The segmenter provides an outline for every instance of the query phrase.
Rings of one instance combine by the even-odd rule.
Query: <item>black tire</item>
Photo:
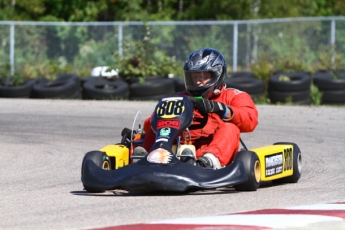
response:
[[[301,176],[302,172],[302,157],[301,152],[297,144],[289,142],[276,142],[278,143],[274,143],[274,145],[284,145],[289,144],[293,145],[293,175],[287,177],[272,181],[272,182],[277,183],[297,183]]]
[[[110,170],[111,168],[110,161],[106,154],[104,152],[98,151],[91,151],[87,153],[86,153],[83,159],[82,164],[81,173],[83,176],[84,164],[86,160],[91,160],[99,167],[105,169],[103,168],[107,168],[107,170]],[[83,184],[84,187],[86,191],[93,193],[101,193],[105,191],[103,190],[102,190],[90,187]]]
[[[25,80],[23,85],[15,86],[1,86],[0,84],[0,97],[7,98],[29,98],[31,95],[32,89],[37,80],[33,79],[27,79],[29,80]]]
[[[239,71],[241,72],[233,72],[229,73],[230,78],[255,78],[255,75],[251,72],[243,71]]]
[[[258,93],[253,93],[249,94],[253,100],[255,99],[259,99],[263,97],[264,96],[264,92],[260,92]]]
[[[87,76],[89,77],[84,77],[80,78],[81,84],[82,87],[86,82],[91,81],[97,81],[108,80],[105,78],[99,77]]]
[[[83,99],[105,100],[127,99],[128,99],[129,95],[129,88],[128,83],[118,79],[113,80],[107,79],[100,79],[96,80],[92,80],[86,81],[83,85]]]
[[[328,90],[324,90],[326,91],[322,91],[322,95],[321,102],[323,104],[344,104],[345,102],[345,90],[333,90],[335,91]]]
[[[77,85],[81,86],[81,80],[79,76],[75,74],[58,74],[57,77],[57,79],[68,80],[70,79],[75,81],[77,84]]]
[[[302,101],[307,101],[310,97],[310,89],[303,91],[293,91],[289,92],[281,91],[277,91],[269,90],[268,93],[269,98],[272,104],[273,103],[278,103],[276,102],[286,103],[290,97],[292,103],[298,103]]]
[[[306,72],[297,72],[293,73],[283,72],[277,72],[277,73],[270,77],[268,83],[268,89],[272,91],[281,91],[286,92],[301,91],[305,91],[309,89],[310,89],[311,83],[311,75]],[[291,80],[289,81],[281,81],[280,79],[281,75],[286,76]]]
[[[57,80],[72,80],[76,82],[78,89],[79,90],[76,90],[74,94],[71,95],[67,98],[72,99],[82,99],[82,91],[81,84],[82,84],[81,80],[79,76],[75,74],[58,74],[57,76]]]
[[[159,77],[161,78],[147,78],[143,84],[141,84],[138,82],[133,83],[129,85],[130,91],[130,98],[139,98],[148,96],[163,95],[163,94],[168,95],[173,95],[175,92],[175,85],[174,80],[173,80],[169,78],[165,78]]]
[[[240,151],[236,154],[235,158],[235,162],[236,160],[240,160],[243,162],[245,170],[246,175],[248,176],[248,180],[245,182],[241,184],[234,186],[235,190],[238,191],[255,191],[259,188],[260,184],[261,172],[261,167],[259,159],[256,153],[251,151],[247,151],[243,150],[245,151]]]
[[[341,78],[337,79],[334,78],[331,71],[317,71],[315,74],[313,81],[319,90],[324,91],[345,91],[345,78]]]
[[[51,81],[45,79],[41,79],[36,82],[32,89],[32,97],[35,98],[72,98],[76,93],[80,91],[80,86],[77,84],[75,80],[69,79],[59,79]]]
[[[336,72],[336,76],[337,75],[339,79],[345,79],[345,69],[340,69]]]
[[[157,101],[164,97],[172,96],[175,94],[165,95],[167,94],[164,94],[160,95],[147,96],[135,97],[130,97],[130,100],[133,101]]]
[[[264,91],[264,85],[263,81],[255,78],[247,77],[242,78],[238,77],[234,77],[236,78],[226,78],[225,81],[227,88],[233,88],[238,89],[242,91],[246,92],[249,94],[256,94],[263,93]]]

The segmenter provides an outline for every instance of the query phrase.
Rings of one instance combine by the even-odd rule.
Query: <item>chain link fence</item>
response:
[[[0,64],[10,64],[12,72],[27,69],[38,69],[42,63],[53,61],[61,64],[68,63],[77,71],[82,68],[87,68],[91,69],[97,66],[115,65],[113,53],[117,52],[122,54],[125,46],[131,42],[143,39],[145,35],[145,24],[149,26],[152,42],[159,50],[163,50],[170,56],[174,56],[182,64],[187,55],[193,50],[203,47],[211,47],[219,50],[224,54],[230,71],[236,71],[248,69],[251,63],[255,63],[262,59],[272,61],[277,58],[286,60],[295,59],[309,66],[313,65],[323,54],[331,64],[335,64],[337,55],[342,55],[345,50],[345,17],[318,17],[314,18],[300,18],[236,21],[181,21],[159,22],[109,22],[75,23],[0,21]],[[338,65],[344,65],[342,61]]]

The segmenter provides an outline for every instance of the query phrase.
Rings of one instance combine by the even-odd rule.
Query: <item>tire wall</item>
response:
[[[129,87],[128,83],[120,79],[111,79],[95,77],[91,77],[86,79],[82,80],[82,98],[86,100],[128,100],[129,96]]]
[[[264,94],[265,89],[263,81],[259,79],[255,78],[254,74],[250,72],[236,72],[234,73],[230,73],[230,77],[225,79],[225,83],[227,88],[234,88],[248,93],[253,99],[262,97]]]
[[[311,104],[312,102],[310,96],[311,77],[310,73],[306,72],[292,72],[294,73],[286,72],[277,72],[269,78],[268,85],[268,95],[270,102],[274,104],[278,103],[282,103],[291,102],[295,104]]]
[[[332,71],[318,71],[316,72],[314,77],[313,82],[322,94],[321,101],[322,104],[345,104],[345,70],[343,69],[338,71],[335,73],[330,72]],[[337,78],[334,77],[336,76]]]
[[[69,99],[100,100],[133,100],[138,101],[143,100],[152,100],[156,101],[163,97],[172,95],[185,90],[184,78],[178,77],[173,78],[159,77],[147,77],[144,83],[140,83],[135,79],[129,82],[119,79],[109,79],[105,77],[80,77],[74,74],[58,74],[55,80],[48,80],[44,78],[25,80],[24,84],[19,86],[4,86],[0,85],[0,97],[7,98],[46,98]],[[310,72],[288,72],[280,71],[273,74],[269,79],[267,83],[267,94],[269,101],[273,104],[290,102],[294,104],[308,105],[313,103],[310,96],[310,89],[312,82],[321,93],[321,104],[345,104],[345,69],[341,69],[336,72],[319,70],[312,78]],[[252,72],[236,72],[229,73],[225,80],[226,88],[234,88],[248,93],[254,99],[263,98],[266,92],[265,83],[261,80],[256,78]]]
[[[134,82],[129,85],[130,96],[130,100],[153,100],[155,101],[160,99],[161,97],[174,95],[176,93],[175,88],[175,80],[171,79],[172,78],[156,77],[149,77],[151,78],[146,78],[144,83]]]

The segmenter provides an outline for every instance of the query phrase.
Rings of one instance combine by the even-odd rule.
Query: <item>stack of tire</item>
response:
[[[57,76],[55,80],[50,80],[43,78],[37,80],[32,89],[32,98],[37,98],[44,99],[49,98],[54,99],[52,98],[61,99],[81,99],[81,85],[79,76],[74,74],[61,74]]]
[[[133,81],[129,84],[130,92],[130,100],[140,101],[147,100],[152,100],[156,101],[163,97],[168,96],[174,95],[175,93],[175,83],[173,79],[172,78],[160,77],[156,76],[158,77],[148,77],[144,79],[146,80],[142,83],[138,81]]]
[[[82,98],[86,100],[128,100],[129,98],[129,87],[128,83],[123,80],[119,78],[114,78],[92,77],[87,77],[82,79]]]
[[[21,85],[13,86],[9,86],[6,82],[0,83],[0,97],[5,98],[29,98],[31,97],[32,89],[35,83],[36,83],[36,79],[25,79],[23,84]]]
[[[264,89],[265,91],[264,83],[262,80],[255,78],[254,74],[250,72],[232,72],[234,73],[230,73],[230,78],[226,78],[225,81],[227,88],[233,88],[246,92],[254,99],[259,98],[264,95]]]
[[[307,105],[312,103],[310,95],[311,80],[311,76],[309,72],[285,72],[281,71],[275,73],[269,78],[268,85],[268,96],[271,102],[275,104],[278,103],[284,103],[291,102],[295,104]]]
[[[322,71],[320,70],[315,73],[313,81],[316,86],[322,94],[321,103],[324,104],[345,104],[345,70],[343,69],[334,73],[331,71]],[[336,78],[334,76],[335,74]]]

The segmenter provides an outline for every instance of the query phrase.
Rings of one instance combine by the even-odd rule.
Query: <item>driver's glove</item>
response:
[[[206,111],[208,113],[215,113],[219,115],[222,119],[227,114],[228,110],[224,103],[211,100],[204,98],[203,98],[195,101],[195,105],[198,110]]]

